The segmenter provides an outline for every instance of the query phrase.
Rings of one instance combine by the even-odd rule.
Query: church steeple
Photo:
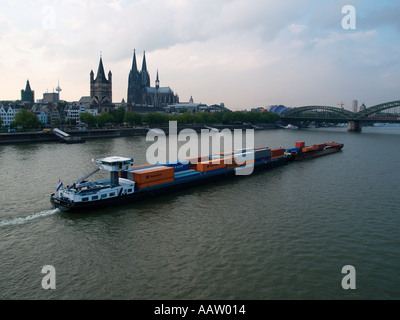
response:
[[[97,74],[96,79],[96,81],[100,81],[101,82],[106,81],[106,80],[103,64],[102,60],[102,56],[100,56],[100,60]]]
[[[134,48],[133,60],[132,65],[132,69],[130,69],[134,72],[138,71],[137,66],[136,59],[136,55],[135,50]]]
[[[27,81],[25,91],[28,92],[32,91],[31,90],[30,84],[28,79]]]
[[[141,85],[145,87],[150,87],[150,78],[149,74],[147,70],[147,67],[145,53],[144,51],[142,66],[142,69],[140,73],[141,75]]]
[[[134,49],[132,67],[129,73],[128,82],[127,102],[131,104],[139,103],[141,96],[140,90],[141,86],[141,75],[137,67],[136,53]]]
[[[155,84],[156,85],[156,89],[159,89],[160,84],[158,71],[157,69],[157,74]]]
[[[146,62],[145,51],[144,52],[142,66],[142,72],[146,71],[147,73],[147,66]]]

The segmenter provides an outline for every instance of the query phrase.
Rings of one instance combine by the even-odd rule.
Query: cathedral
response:
[[[136,62],[136,54],[134,50],[132,68],[129,73],[128,84],[127,103],[131,105],[137,105],[159,107],[164,107],[168,105],[178,103],[179,99],[178,95],[173,92],[169,87],[160,87],[160,83],[158,71],[156,76],[155,87],[150,87],[150,76],[147,70],[146,58],[144,52],[141,71],[139,73]]]
[[[136,54],[134,50],[132,67],[129,74],[128,84],[127,101],[128,105],[132,106],[165,107],[174,104],[179,103],[179,97],[168,87],[160,87],[160,83],[158,71],[156,76],[155,87],[151,87],[150,82],[150,76],[147,69],[146,58],[144,52],[141,71],[139,72],[136,62]],[[107,111],[111,111],[115,108],[112,102],[112,73],[109,71],[107,80],[103,65],[102,57],[100,55],[100,59],[97,74],[95,79],[93,69],[90,73],[90,106],[99,110],[99,112]]]

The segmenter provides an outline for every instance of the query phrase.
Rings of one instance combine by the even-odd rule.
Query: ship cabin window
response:
[[[102,194],[101,197],[102,199],[107,198],[107,194]]]
[[[82,202],[86,202],[90,200],[89,199],[88,197],[84,197],[83,199],[82,197]]]
[[[128,193],[132,193],[132,189],[128,189],[127,191]]]
[[[98,200],[98,196],[94,196],[93,195],[92,200]]]
[[[113,193],[110,193],[110,197],[116,196],[115,195],[114,191]]]

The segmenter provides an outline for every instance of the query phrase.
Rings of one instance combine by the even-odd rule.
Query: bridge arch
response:
[[[348,110],[330,106],[305,106],[293,108],[286,110],[279,115],[283,118],[299,118],[297,119],[306,118],[310,118],[311,113],[315,112],[315,118],[318,118],[318,111],[328,112],[334,115],[337,115],[337,117],[344,120],[353,119],[356,117],[354,112]],[[303,114],[308,112],[308,116]]]
[[[387,102],[370,107],[356,113],[356,117],[360,118],[367,117],[373,114],[380,112],[384,110],[393,108],[398,107],[400,107],[400,100],[397,101]]]

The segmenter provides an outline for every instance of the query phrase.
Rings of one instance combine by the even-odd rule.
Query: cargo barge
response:
[[[121,157],[109,157],[95,160],[99,168],[70,186],[58,188],[57,192],[51,194],[50,201],[53,207],[65,211],[86,211],[91,209],[108,207],[138,201],[208,183],[235,176],[242,170],[246,170],[251,166],[252,171],[264,170],[284,165],[293,160],[299,160],[311,156],[311,152],[316,150],[302,150],[307,147],[299,147],[296,144],[296,148],[288,149],[281,148],[273,149],[265,147],[220,153],[205,157],[190,158],[180,161],[133,166],[133,159]],[[86,179],[100,170],[110,171],[110,178],[92,181]],[[337,148],[331,148],[328,143],[324,150],[329,153],[341,150]],[[312,156],[322,155],[321,150]]]
[[[307,159],[317,157],[328,154],[339,152],[343,148],[343,144],[333,142],[331,143],[315,144],[311,146],[305,146],[305,142],[296,142],[296,148],[288,149],[287,150],[292,152],[293,156],[291,159],[295,161]]]

